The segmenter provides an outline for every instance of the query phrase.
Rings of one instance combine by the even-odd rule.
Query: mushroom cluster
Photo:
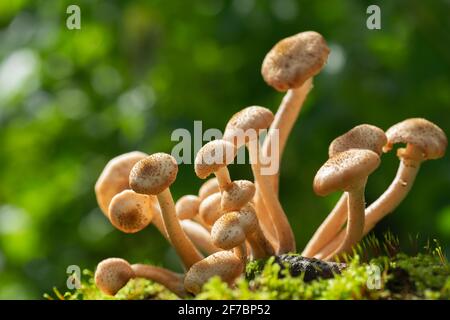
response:
[[[131,264],[121,258],[109,258],[99,263],[95,275],[96,284],[105,294],[114,295],[132,278],[145,278],[160,283],[180,297],[199,293],[203,285],[215,275],[231,285],[243,273],[248,259],[258,259],[297,251],[294,234],[278,197],[279,169],[269,174],[264,172],[266,163],[261,160],[270,157],[279,166],[286,142],[312,85],[312,79],[324,66],[330,51],[323,37],[318,32],[308,31],[281,40],[267,54],[262,65],[262,74],[265,81],[276,90],[286,92],[275,115],[269,109],[258,106],[247,107],[234,115],[226,125],[223,138],[206,143],[198,152],[195,159],[195,173],[201,180],[210,177],[200,188],[197,195],[185,195],[174,202],[170,190],[177,177],[178,165],[171,155],[164,153],[147,154],[135,151],[118,156],[106,165],[95,186],[96,197],[101,210],[118,230],[128,233],[139,232],[152,223],[174,248],[184,266],[185,274],[179,274],[153,265]],[[330,261],[342,255],[351,253],[354,246],[385,216],[394,210],[407,195],[422,163],[429,159],[438,159],[444,155],[447,145],[447,137],[440,128],[426,119],[412,118],[394,125],[385,132],[376,126],[365,124],[357,126],[334,140],[329,147],[329,158],[316,174],[313,185],[314,192],[322,197],[337,191],[344,192],[335,207],[319,227],[303,251],[302,256]],[[374,202],[366,207],[364,192],[370,174],[380,166],[383,152],[389,152],[396,143],[404,143],[407,147],[396,150],[401,162],[397,174],[387,190]],[[247,148],[254,181],[232,179],[228,167],[233,164],[240,147]],[[259,136],[264,130],[267,134],[264,139]]]

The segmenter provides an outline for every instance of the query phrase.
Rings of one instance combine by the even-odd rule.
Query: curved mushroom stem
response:
[[[314,234],[303,251],[301,256],[308,257],[312,257],[318,253],[326,244],[333,240],[333,239],[339,232],[342,226],[344,225],[347,218],[346,214],[347,212],[347,202],[348,200],[347,193],[344,193],[341,197],[338,202],[330,213],[324,221],[319,227]]]
[[[202,251],[209,255],[219,251],[222,249],[217,248],[213,243],[209,232],[200,224],[190,220],[183,220],[179,223],[181,223],[183,229],[187,235],[196,246]]]
[[[283,99],[277,111],[273,122],[263,143],[261,152],[264,157],[269,157],[273,151],[272,141],[274,138],[275,134],[278,134],[279,142],[278,156],[275,161],[281,162],[282,155],[287,142],[288,137],[297,119],[307,95],[312,88],[312,78],[309,78],[303,85],[298,88],[288,90]],[[260,188],[257,183],[256,185],[255,208],[263,230],[271,243],[273,242],[269,239],[277,237],[273,222],[270,218],[261,195]],[[276,174],[269,176],[275,195],[278,195],[279,175],[279,170]],[[255,177],[261,173],[253,170]]]
[[[244,270],[247,262],[248,251],[247,253],[247,245],[245,241],[233,249],[234,254],[241,260],[244,268]]]
[[[145,264],[134,264],[130,266],[133,270],[136,278],[144,278],[158,283],[166,287],[166,288],[182,298],[187,296],[187,292],[184,288],[184,276],[168,270],[163,268]]]
[[[198,251],[184,232],[177,217],[175,210],[175,205],[169,189],[169,187],[157,195],[161,210],[165,229],[166,229],[170,240],[175,250],[181,259],[186,269],[188,269],[197,262],[203,259],[202,255]]]
[[[271,217],[278,241],[278,247],[276,250],[278,254],[290,252],[295,252],[295,240],[292,229],[281,205],[275,193],[269,175],[261,175],[261,167],[259,161],[258,143],[248,143],[248,147],[250,158],[250,160],[253,172],[256,172],[255,177],[256,182],[259,186],[262,198]]]
[[[348,197],[348,217],[346,231],[344,239],[338,247],[330,256],[326,257],[326,260],[336,255],[349,252],[356,243],[360,241],[363,235],[365,220],[365,200],[364,191],[367,178],[365,178],[359,183],[347,191]]]
[[[274,251],[273,247],[267,239],[259,225],[258,225],[256,229],[253,233],[247,235],[247,239],[250,245],[253,259],[259,259],[274,255]]]
[[[219,183],[219,187],[221,191],[225,190],[232,182],[231,178],[230,177],[229,170],[226,168],[228,167],[223,167],[214,173]]]
[[[380,220],[395,209],[405,198],[411,189],[421,165],[423,158],[422,152],[412,145],[408,144],[406,149],[399,149],[398,154],[400,157],[407,152],[409,156],[406,158],[401,158],[400,164],[394,179],[386,191],[374,202],[366,209],[365,217],[365,223],[363,236],[367,235]],[[338,235],[325,246],[320,251],[315,257],[320,259],[330,254],[342,241],[344,237],[344,233],[341,231]]]

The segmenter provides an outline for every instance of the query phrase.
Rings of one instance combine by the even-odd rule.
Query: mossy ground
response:
[[[367,237],[356,250],[354,255],[346,260],[348,266],[341,274],[337,274],[331,279],[319,279],[308,282],[304,282],[302,275],[295,277],[291,276],[288,268],[283,268],[274,262],[274,258],[250,262],[247,266],[246,274],[236,282],[235,286],[231,287],[224,283],[217,277],[211,279],[204,287],[201,293],[191,299],[347,299],[450,299],[450,265],[442,253],[440,246],[436,242],[433,246],[428,244],[422,252],[406,253],[400,251],[398,240],[388,233],[381,242],[373,236]],[[179,299],[173,294],[160,285],[146,280],[138,279],[130,281],[114,298],[102,294],[94,285],[92,272],[85,270],[88,280],[82,283],[81,289],[63,294],[55,289],[55,297],[61,299],[167,299]],[[56,298],[46,294],[46,298]]]

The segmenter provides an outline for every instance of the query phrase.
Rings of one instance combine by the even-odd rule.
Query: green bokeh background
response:
[[[40,298],[55,285],[64,291],[67,265],[93,269],[99,260],[117,255],[132,262],[151,261],[179,271],[177,257],[153,226],[135,235],[125,235],[113,229],[96,205],[93,186],[105,163],[116,155],[133,150],[170,152],[175,143],[169,138],[176,127],[192,130],[194,120],[203,120],[203,128],[223,128],[228,118],[243,107],[254,104],[268,107],[275,111],[282,96],[264,83],[260,74],[260,65],[265,54],[278,39],[306,30],[316,30],[325,36],[332,50],[328,66],[315,80],[315,86],[288,143],[281,171],[281,200],[296,233],[297,245],[301,249],[331,208],[339,195],[321,198],[313,193],[311,185],[315,173],[327,157],[327,146],[332,139],[358,124],[371,123],[384,129],[408,117],[426,117],[450,133],[450,1],[346,1],[336,0],[314,1],[279,0],[137,1],[88,0],[82,1],[0,0],[0,298]],[[377,226],[377,233],[390,229],[403,240],[418,233],[423,238],[437,238],[448,251],[450,238],[450,167],[448,155],[442,159],[425,163],[409,196],[394,213]],[[383,156],[382,166],[370,177],[366,194],[369,203],[382,193],[395,174],[398,161],[394,152]],[[201,184],[190,165],[182,165],[172,191],[175,197],[196,192]],[[382,30],[368,30],[366,9],[369,4],[381,5]],[[69,3],[81,6],[81,30],[68,30],[65,25]],[[231,168],[232,178],[252,178],[248,165]]]

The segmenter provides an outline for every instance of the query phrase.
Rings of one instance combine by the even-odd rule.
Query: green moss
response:
[[[371,237],[357,249],[358,254],[347,260],[348,266],[341,274],[337,274],[331,279],[319,279],[309,282],[305,282],[302,275],[295,277],[291,276],[287,268],[282,269],[280,265],[274,263],[274,258],[249,262],[246,268],[246,273],[231,287],[221,281],[219,277],[212,278],[205,284],[202,291],[195,299],[337,299],[450,299],[450,265],[444,256],[438,244],[433,248],[427,247],[425,252],[409,255],[399,252],[398,239],[385,237],[381,245]],[[177,297],[162,286],[143,279],[130,281],[115,297],[106,296],[99,292],[94,284],[92,273],[87,271],[88,279],[79,290],[61,295],[56,289],[55,293],[56,298],[65,299],[177,299]],[[371,249],[384,254],[376,256],[368,253]]]

